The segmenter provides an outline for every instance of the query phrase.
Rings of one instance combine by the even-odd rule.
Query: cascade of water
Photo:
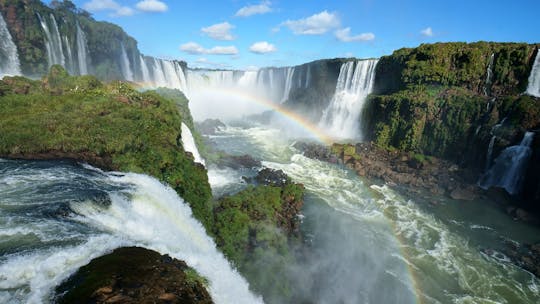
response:
[[[490,94],[493,75],[493,70],[494,58],[495,54],[491,54],[489,62],[487,68],[486,73],[486,77],[483,89],[484,93],[484,95],[489,96]]]
[[[56,64],[61,64],[59,65],[65,66],[65,59],[59,32],[57,24],[53,14],[50,15],[53,28],[53,32],[50,30],[46,20],[38,13],[37,13],[41,26],[44,31],[46,38],[45,42],[48,60],[49,66]]]
[[[319,126],[337,138],[362,138],[360,127],[360,117],[367,95],[371,93],[375,76],[375,68],[378,60],[370,59],[371,60],[350,61],[342,65],[338,79],[335,93],[328,107],[324,111]]]
[[[166,79],[161,60],[159,60],[155,58],[153,58],[154,63],[153,66],[153,81],[156,86],[166,86]]]
[[[77,54],[79,73],[80,75],[84,75],[88,74],[88,56],[87,43],[86,36],[84,32],[81,28],[79,24],[77,22],[76,29],[77,52]]]
[[[17,48],[12,39],[12,37],[3,18],[0,13],[0,78],[4,75],[21,75],[20,64],[17,51]]]
[[[307,88],[309,87],[311,79],[311,72],[310,65],[307,66],[306,79],[304,87]]]
[[[487,153],[486,160],[485,172],[487,172],[491,166],[491,162],[493,150],[494,144],[497,137],[498,136],[493,135],[490,140]]]
[[[530,75],[528,79],[528,85],[526,93],[533,96],[540,97],[540,50],[537,50],[537,53],[533,67],[532,67]]]
[[[163,72],[165,79],[165,86],[171,88],[183,90],[184,88],[180,79],[180,74],[179,76],[178,71],[175,66],[174,62],[173,62],[166,60],[159,60],[161,61],[161,65],[163,68]]]
[[[123,75],[125,80],[132,81],[134,80],[134,76],[131,68],[131,64],[123,43],[120,44],[121,48],[121,54],[120,63]]]
[[[145,59],[144,59],[143,55],[140,55],[140,61],[142,76],[142,80],[143,82],[148,84],[152,82],[149,69]]]
[[[293,67],[288,67],[286,71],[285,84],[282,98],[281,99],[281,103],[286,102],[289,97],[290,92],[292,88],[293,78],[295,70],[295,68]]]
[[[194,157],[194,161],[204,165],[206,165],[204,160],[200,154],[197,147],[193,136],[191,131],[188,126],[183,123],[182,122],[181,129],[181,133],[182,145],[185,151],[188,152],[192,153],[193,157]]]
[[[54,42],[55,52],[57,52],[58,55],[59,53],[60,60],[59,64],[60,64],[65,67],[66,66],[65,61],[65,56],[63,50],[62,43],[59,30],[57,23],[53,14],[51,12],[50,17],[52,22],[53,28],[53,32],[54,30],[52,37]]]
[[[71,75],[75,74],[75,66],[73,58],[73,56],[71,48],[71,44],[68,37],[67,36],[63,36],[63,41],[66,48],[67,53],[66,64],[65,68]]]
[[[534,132],[526,132],[520,144],[518,145],[508,147],[502,151],[500,155],[495,159],[493,165],[479,180],[478,185],[482,188],[487,190],[492,187],[500,187],[505,189],[509,194],[514,195],[519,194],[522,188],[528,163],[532,153],[531,145],[534,137]]]

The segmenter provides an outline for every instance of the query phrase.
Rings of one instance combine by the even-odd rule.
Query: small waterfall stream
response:
[[[531,71],[530,75],[528,79],[528,86],[526,92],[528,94],[533,96],[540,97],[540,49],[537,53],[534,64]]]
[[[7,25],[0,13],[0,78],[6,75],[19,75],[21,74],[19,58],[18,57],[17,48],[7,27]]]

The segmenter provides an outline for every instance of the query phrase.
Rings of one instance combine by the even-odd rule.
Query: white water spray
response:
[[[6,23],[3,18],[0,13],[0,78],[6,75],[21,75],[20,64],[17,51],[17,48],[13,41],[12,37],[9,31]]]
[[[378,60],[374,59],[368,60],[350,61],[342,65],[340,71],[334,96],[326,110],[323,113],[319,126],[325,130],[334,137],[343,139],[358,138],[362,139],[362,134],[360,128],[360,116],[365,103],[366,98],[372,91],[375,75],[375,70]]]
[[[124,46],[122,42],[121,45],[121,56],[120,61],[122,72],[123,75],[125,80],[132,81],[134,80],[134,76],[131,68],[131,64]]]
[[[246,281],[233,269],[225,258],[217,249],[212,239],[207,235],[203,226],[192,217],[191,209],[171,188],[162,184],[157,180],[148,176],[137,174],[127,174],[120,177],[111,174],[110,179],[116,182],[133,184],[134,192],[130,193],[129,198],[119,194],[111,194],[111,205],[106,207],[85,203],[72,204],[72,208],[81,215],[80,220],[135,242],[136,244],[185,261],[191,267],[210,281],[209,291],[215,303],[262,303],[262,299],[255,296],[250,292]]]
[[[194,139],[191,131],[188,126],[184,123],[182,123],[181,127],[181,131],[182,145],[185,151],[188,152],[192,153],[193,156],[195,161],[204,165],[206,165],[204,160],[201,156],[199,152]]]
[[[507,147],[494,161],[493,165],[481,178],[478,184],[482,188],[487,190],[492,187],[500,187],[505,189],[509,194],[514,195],[519,194],[522,189],[528,163],[532,154],[531,146],[534,136],[534,132],[526,132],[520,144],[518,145]]]
[[[540,50],[538,50],[537,53],[530,75],[528,79],[528,86],[526,92],[528,94],[536,97],[540,97]]]
[[[77,22],[76,29],[77,52],[77,58],[79,70],[79,75],[84,75],[88,74],[88,56],[87,43],[86,36],[84,32],[81,28],[79,24]]]

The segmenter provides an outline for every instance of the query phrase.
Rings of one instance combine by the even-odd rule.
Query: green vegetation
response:
[[[286,265],[290,265],[290,260],[294,258],[291,251],[291,243],[298,242],[294,225],[298,225],[296,216],[302,204],[304,187],[290,182],[281,187],[271,186],[251,186],[235,195],[223,198],[218,201],[214,209],[215,223],[214,232],[217,245],[224,253],[239,269],[248,280],[255,291],[268,293],[271,289],[273,294],[265,294],[269,298],[291,294],[290,285],[283,274]]]
[[[377,65],[375,85],[375,93],[368,98],[366,110],[362,117],[369,133],[368,137],[381,147],[440,157],[483,169],[485,150],[490,140],[492,127],[507,116],[506,124],[497,131],[499,139],[494,150],[500,150],[506,145],[518,142],[526,130],[536,129],[540,127],[540,104],[536,98],[520,94],[525,90],[536,52],[538,46],[520,43],[497,43],[479,42],[470,44],[462,43],[446,43],[424,44],[416,48],[406,48],[395,51],[392,55],[382,57]],[[492,78],[487,82],[487,69],[493,54]]]
[[[191,206],[195,216],[207,227],[211,227],[212,216],[211,193],[204,167],[196,164],[184,152],[180,143],[182,117],[177,109],[188,102],[184,99],[181,105],[161,96],[154,91],[140,93],[126,83],[116,82],[105,85],[92,76],[71,77],[59,66],[53,66],[49,74],[40,83],[19,77],[13,78],[6,78],[0,82],[0,155],[6,157],[39,158],[53,158],[64,157],[79,158],[108,169],[137,172],[152,175],[172,186]]]

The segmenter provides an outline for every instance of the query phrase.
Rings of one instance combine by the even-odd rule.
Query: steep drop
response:
[[[526,93],[533,96],[540,97],[540,51],[537,51],[537,53],[534,64],[531,71],[530,75],[528,79],[528,85]]]
[[[14,43],[10,33],[4,20],[0,13],[0,77],[3,77],[5,75],[21,75],[19,59],[16,46]]]
[[[367,95],[371,93],[373,86],[375,75],[375,70],[378,60],[374,59],[369,60],[349,61],[341,66],[340,72],[337,83],[335,94],[326,110],[324,110],[319,126],[329,134],[336,138],[343,139],[362,138],[360,117]]]

